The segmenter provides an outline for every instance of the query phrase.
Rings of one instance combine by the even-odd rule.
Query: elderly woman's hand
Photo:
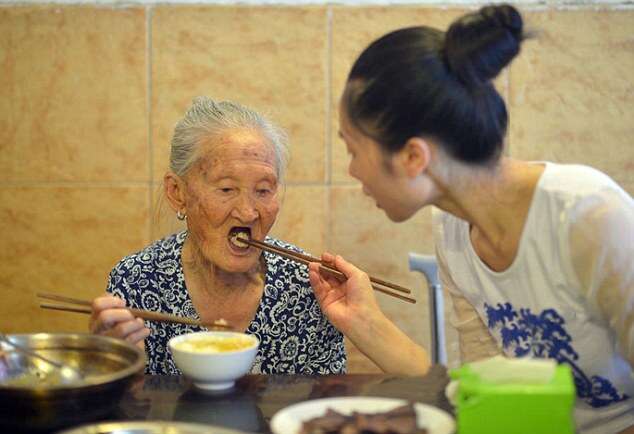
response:
[[[149,336],[150,330],[144,324],[143,319],[135,318],[129,310],[125,309],[125,301],[111,295],[108,294],[95,298],[92,303],[92,313],[89,326],[92,333],[119,338],[123,339],[144,349],[144,339]]]

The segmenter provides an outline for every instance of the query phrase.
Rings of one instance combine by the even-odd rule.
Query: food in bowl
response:
[[[230,388],[234,385],[236,379],[246,374],[251,370],[259,345],[259,340],[255,336],[237,332],[216,331],[183,334],[169,340],[168,345],[177,366],[185,376],[191,379],[196,387],[206,390],[220,390]]]
[[[174,344],[177,349],[186,351],[210,353],[237,351],[252,347],[256,343],[252,337],[248,335],[230,335],[226,336],[214,335],[202,335],[200,336],[194,336],[189,339],[179,341]]]

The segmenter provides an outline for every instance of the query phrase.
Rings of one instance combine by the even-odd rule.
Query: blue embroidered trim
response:
[[[546,309],[538,315],[533,314],[530,309],[520,309],[518,313],[510,303],[498,303],[496,308],[485,303],[484,307],[488,321],[487,325],[489,329],[493,330],[497,328],[501,334],[503,347],[507,349],[511,348],[517,357],[531,355],[535,357],[556,359],[558,363],[565,363],[571,366],[573,373],[578,397],[585,400],[589,405],[595,408],[604,407],[630,398],[627,394],[620,394],[611,382],[606,378],[599,376],[588,377],[575,362],[580,358],[572,345],[572,339],[564,327],[566,320],[554,309]]]

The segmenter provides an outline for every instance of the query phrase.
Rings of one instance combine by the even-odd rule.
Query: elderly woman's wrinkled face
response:
[[[253,239],[262,241],[274,223],[279,209],[277,169],[273,147],[257,131],[245,130],[225,132],[221,138],[201,144],[199,158],[185,177],[186,187],[186,206],[189,235],[207,260],[219,268],[229,272],[246,272],[256,266],[261,253],[259,249],[237,246],[228,239],[235,231],[248,232]]]

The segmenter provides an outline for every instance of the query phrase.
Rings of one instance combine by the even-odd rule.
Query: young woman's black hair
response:
[[[379,142],[386,151],[393,152],[401,149],[410,137],[434,138],[453,157],[466,163],[485,164],[497,159],[501,153],[508,120],[507,111],[503,100],[492,84],[492,80],[519,52],[523,34],[523,23],[520,13],[510,4],[484,7],[455,21],[446,32],[423,26],[400,29],[384,36],[367,47],[356,61],[349,75],[343,98],[343,106],[350,121],[365,134]]]

